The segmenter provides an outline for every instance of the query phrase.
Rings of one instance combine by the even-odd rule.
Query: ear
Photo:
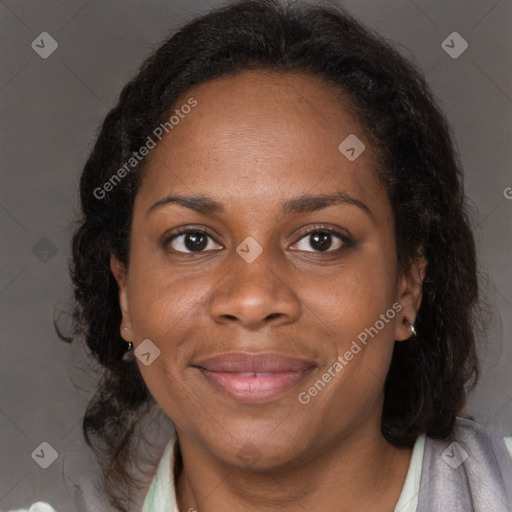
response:
[[[110,268],[117,282],[119,290],[119,302],[122,315],[122,322],[120,328],[121,336],[126,342],[133,341],[133,336],[128,298],[128,273],[124,264],[111,252],[110,259]]]
[[[422,287],[428,262],[420,253],[413,261],[407,274],[403,274],[399,277],[398,286],[397,301],[401,304],[402,308],[397,316],[397,323],[395,329],[395,340],[400,341],[409,339],[412,335],[409,326],[415,323],[417,313],[420,308],[422,299]]]

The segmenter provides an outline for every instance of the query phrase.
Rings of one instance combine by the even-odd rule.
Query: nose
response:
[[[257,330],[269,324],[275,326],[294,322],[299,318],[301,309],[299,299],[285,275],[283,265],[273,264],[264,252],[255,261],[248,263],[234,253],[233,260],[227,263],[231,266],[231,271],[222,279],[219,285],[215,287],[210,300],[210,314],[215,322],[226,324],[237,324],[249,330]]]

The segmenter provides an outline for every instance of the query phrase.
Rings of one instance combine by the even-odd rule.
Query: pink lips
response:
[[[274,353],[246,354],[242,353],[230,353],[202,361],[194,365],[199,368],[202,374],[211,385],[239,401],[248,403],[268,400],[292,388],[306,377],[315,367],[314,363]]]

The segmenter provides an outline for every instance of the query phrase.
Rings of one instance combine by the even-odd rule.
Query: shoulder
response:
[[[168,511],[178,512],[176,497],[175,479],[173,473],[175,472],[176,454],[178,447],[177,436],[175,432],[170,438],[166,446],[162,455],[155,474],[148,491],[143,505],[142,512],[152,512],[165,506]]]
[[[419,501],[425,508],[418,507],[418,512],[429,510],[433,502],[443,509],[450,510],[454,512],[470,510],[484,511],[491,510],[496,512],[509,511],[508,505],[512,504],[512,439],[498,436],[472,420],[458,418],[452,433],[447,439],[434,439],[427,436],[425,440],[425,449],[423,459]]]
[[[501,437],[496,434],[477,422],[473,419],[457,417],[455,425],[455,432],[465,433],[465,435],[473,435],[487,437],[491,437],[501,439],[512,439],[512,434],[505,437]]]
[[[440,456],[450,467],[463,465],[469,471],[476,471],[477,466],[482,469],[486,467],[490,473],[502,473],[512,477],[512,436],[502,438],[473,420],[458,417],[454,429],[450,437],[445,440],[433,440],[427,437],[427,442],[431,451]]]
[[[473,420],[461,418],[457,418],[453,434],[453,440],[456,442],[467,443],[469,448],[479,451],[483,451],[487,457],[493,458],[497,457],[499,463],[502,458],[507,468],[512,457],[512,435],[507,437],[502,438],[484,427]]]
[[[37,502],[32,505],[29,509],[19,509],[7,511],[8,512],[56,512],[54,508],[47,503],[41,502]]]
[[[512,459],[512,436],[511,436],[503,438],[508,451]]]

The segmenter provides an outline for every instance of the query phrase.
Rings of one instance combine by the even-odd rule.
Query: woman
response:
[[[118,104],[107,116],[81,178],[82,223],[73,238],[72,274],[77,302],[77,330],[82,330],[89,347],[106,372],[84,418],[85,437],[98,453],[106,491],[114,510],[127,511],[135,486],[127,462],[135,457],[140,422],[155,403],[176,425],[144,500],[143,511],[401,511],[510,511],[512,506],[512,442],[497,438],[473,422],[459,417],[468,390],[476,381],[479,370],[474,343],[479,308],[475,248],[461,182],[461,170],[446,121],[421,74],[385,42],[341,10],[259,0],[238,2],[192,21],[160,47],[122,92]]]

